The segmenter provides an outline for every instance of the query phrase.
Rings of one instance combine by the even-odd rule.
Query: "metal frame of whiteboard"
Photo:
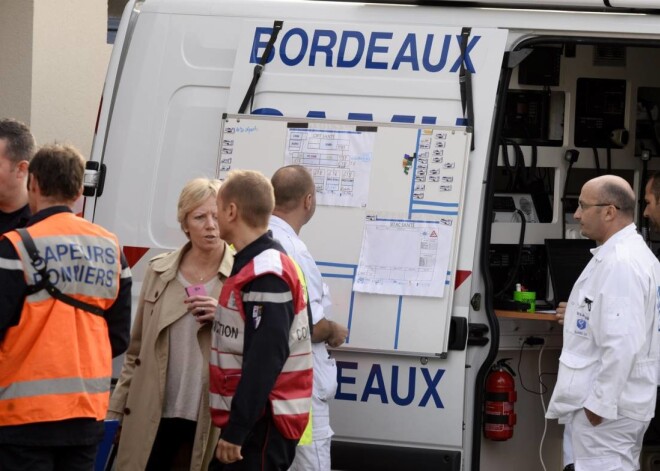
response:
[[[441,126],[426,124],[385,123],[369,121],[334,120],[255,115],[223,114],[217,160],[216,177],[233,168],[256,169],[269,176],[285,163],[285,145],[289,124],[297,127],[306,124],[310,127],[314,125],[344,127],[349,129],[364,128],[386,129],[387,133],[377,134],[370,175],[369,203],[366,208],[323,206],[317,205],[317,213],[301,232],[301,236],[316,259],[325,281],[331,286],[331,296],[336,308],[331,310],[332,318],[351,327],[351,333],[347,342],[339,350],[443,358],[447,355],[450,320],[453,308],[454,281],[459,247],[463,205],[465,197],[471,137],[471,129],[467,127]],[[405,213],[412,219],[440,219],[443,211],[420,209],[425,203],[413,201],[417,158],[413,162],[401,196],[407,201],[396,200],[397,209],[381,208],[372,199],[377,188],[383,198],[391,197],[394,185],[389,183],[404,175],[402,164],[404,148],[407,153],[418,152],[421,130],[445,131],[456,150],[456,160],[462,162],[461,187],[458,192],[458,201],[454,208],[455,226],[448,268],[449,274],[444,296],[440,298],[367,294],[354,292],[352,287],[359,257],[359,250],[353,259],[328,260],[325,255],[330,246],[356,244],[352,239],[329,243],[327,232],[319,231],[324,220],[338,217],[345,223],[351,220],[360,225],[360,233],[356,233],[357,245],[361,245],[364,221],[367,214],[376,214],[381,217]],[[421,321],[402,323],[402,316],[421,316],[417,312],[404,310],[404,297],[409,304],[428,304],[434,312],[441,308],[444,319],[434,320],[439,324],[433,332],[434,347],[400,348],[399,343],[413,343],[412,337],[426,331],[428,326],[421,327],[415,322],[432,321],[435,314],[423,313]],[[377,312],[377,318],[362,317],[357,324],[354,309],[361,304],[382,303],[385,298],[385,305],[395,305],[396,314]],[[378,144],[378,138],[391,138],[400,149],[392,150],[387,146],[386,151],[395,155],[392,163],[381,161],[388,158]],[[387,318],[393,322],[392,347],[383,343],[388,339],[374,338],[388,330]],[[375,175],[386,179],[384,189],[373,184]],[[396,140],[397,133],[411,138],[410,144]],[[315,232],[324,237],[323,249],[319,250]],[[348,299],[346,307],[336,297],[345,293]],[[253,136],[261,134],[260,128],[267,128],[262,139],[254,140]],[[275,153],[276,159],[264,159],[263,154]],[[350,290],[339,284],[350,278]],[[235,123],[231,133],[226,133],[229,121]],[[405,334],[398,338],[405,329],[413,331],[409,339]],[[277,134],[267,134],[271,129]],[[414,216],[423,213],[422,218]],[[343,227],[355,227],[350,224]]]

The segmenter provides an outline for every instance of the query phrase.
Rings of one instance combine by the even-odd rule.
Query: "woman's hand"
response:
[[[196,296],[189,297],[184,300],[188,307],[188,309],[195,318],[198,323],[202,324],[213,321],[218,302],[213,297],[196,295]]]

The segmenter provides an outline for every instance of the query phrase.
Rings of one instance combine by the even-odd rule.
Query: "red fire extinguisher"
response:
[[[492,440],[502,441],[510,439],[513,435],[513,431],[516,420],[516,415],[514,412],[514,403],[517,399],[514,379],[515,373],[506,362],[510,359],[502,359],[492,366],[486,380],[484,432],[486,437]]]

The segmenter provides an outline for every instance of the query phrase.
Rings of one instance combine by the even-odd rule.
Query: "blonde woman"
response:
[[[220,184],[218,180],[196,179],[186,184],[179,197],[177,217],[188,242],[178,250],[157,256],[150,261],[142,288],[129,346],[119,380],[111,399],[108,417],[122,420],[116,467],[120,471],[165,470],[206,470],[220,433],[211,425],[208,401],[208,363],[212,322],[222,284],[232,269],[233,255],[228,245],[220,238],[217,220],[216,198]]]

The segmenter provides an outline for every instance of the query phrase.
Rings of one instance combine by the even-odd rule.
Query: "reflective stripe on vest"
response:
[[[110,377],[89,379],[79,378],[67,378],[38,380],[19,382],[14,383],[6,387],[0,387],[0,400],[34,397],[53,394],[82,393],[96,394],[110,391]]]
[[[299,439],[307,423],[311,404],[312,370],[311,340],[309,330],[306,300],[306,292],[301,272],[292,259],[277,250],[270,249],[261,253],[235,275],[227,279],[222,289],[214,324],[213,349],[210,360],[210,382],[211,386],[210,403],[212,416],[215,424],[221,428],[228,423],[232,399],[241,377],[242,369],[245,322],[253,322],[253,313],[244,312],[243,302],[293,303],[295,315],[289,333],[289,355],[269,396],[275,424],[284,436],[291,439]],[[267,273],[276,275],[283,279],[290,288],[290,292],[280,293],[249,292],[242,295],[241,288],[259,276]]]
[[[0,420],[3,426],[81,418],[103,419],[106,415],[109,399],[109,381],[112,371],[111,350],[106,320],[102,317],[74,307],[40,292],[26,298],[18,325],[8,328],[0,350]],[[119,291],[121,268],[120,248],[116,237],[104,229],[70,213],[57,213],[27,228],[53,276],[56,286],[68,295],[104,310],[109,309],[115,301]],[[5,234],[18,252],[27,283],[32,284],[34,269],[17,232],[10,232]]]

